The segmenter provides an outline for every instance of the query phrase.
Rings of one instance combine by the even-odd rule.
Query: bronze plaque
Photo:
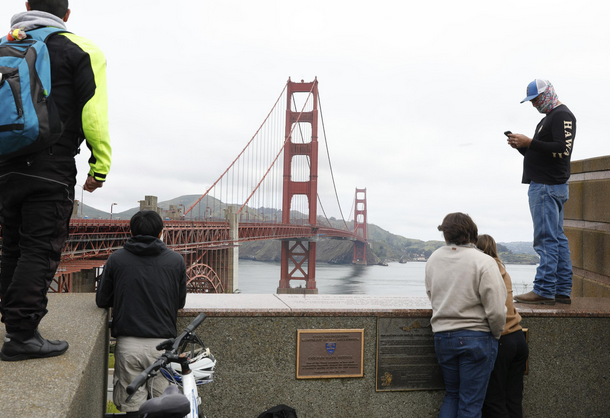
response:
[[[323,330],[298,330],[297,339],[297,360],[296,375],[297,379],[320,378],[334,378],[363,377],[363,363],[364,329],[325,329]]]
[[[377,346],[376,391],[405,391],[428,390],[444,390],[444,382],[441,369],[438,363],[434,345],[434,339],[430,323],[430,318],[378,318]]]

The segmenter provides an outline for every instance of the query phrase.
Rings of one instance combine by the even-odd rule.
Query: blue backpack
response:
[[[28,31],[26,38],[21,40],[10,40],[4,36],[0,41],[0,159],[4,160],[43,149],[55,143],[60,138],[63,128],[58,111],[51,97],[51,65],[48,50],[45,41],[53,34],[66,31],[59,28],[46,27]]]

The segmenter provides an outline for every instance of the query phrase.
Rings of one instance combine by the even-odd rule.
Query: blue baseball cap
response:
[[[547,90],[548,86],[551,84],[548,80],[536,79],[528,84],[526,91],[527,96],[520,103],[531,100]]]

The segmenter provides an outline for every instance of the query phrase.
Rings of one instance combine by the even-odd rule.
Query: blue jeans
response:
[[[457,330],[458,331],[438,332],[434,334],[435,348],[444,379],[446,392],[440,411],[439,418],[471,418],[481,418],[483,404],[490,376],[493,369],[498,350],[498,341],[488,332]]]
[[[563,207],[569,196],[569,184],[551,185],[542,184],[531,182],[528,193],[530,209],[534,227],[534,248],[540,257],[540,261],[537,270],[534,282],[534,293],[541,297],[554,298],[556,294],[570,296],[572,287],[572,267],[568,240],[564,233],[563,226]]]

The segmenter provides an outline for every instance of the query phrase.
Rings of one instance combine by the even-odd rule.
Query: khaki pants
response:
[[[138,411],[140,407],[148,398],[152,389],[153,398],[160,396],[168,385],[168,381],[160,375],[148,380],[147,383],[138,389],[129,402],[126,402],[127,395],[126,388],[139,374],[155,362],[163,352],[156,350],[156,346],[166,339],[132,337],[120,336],[117,340],[115,351],[115,365],[113,383],[113,402],[121,412],[125,412]]]

